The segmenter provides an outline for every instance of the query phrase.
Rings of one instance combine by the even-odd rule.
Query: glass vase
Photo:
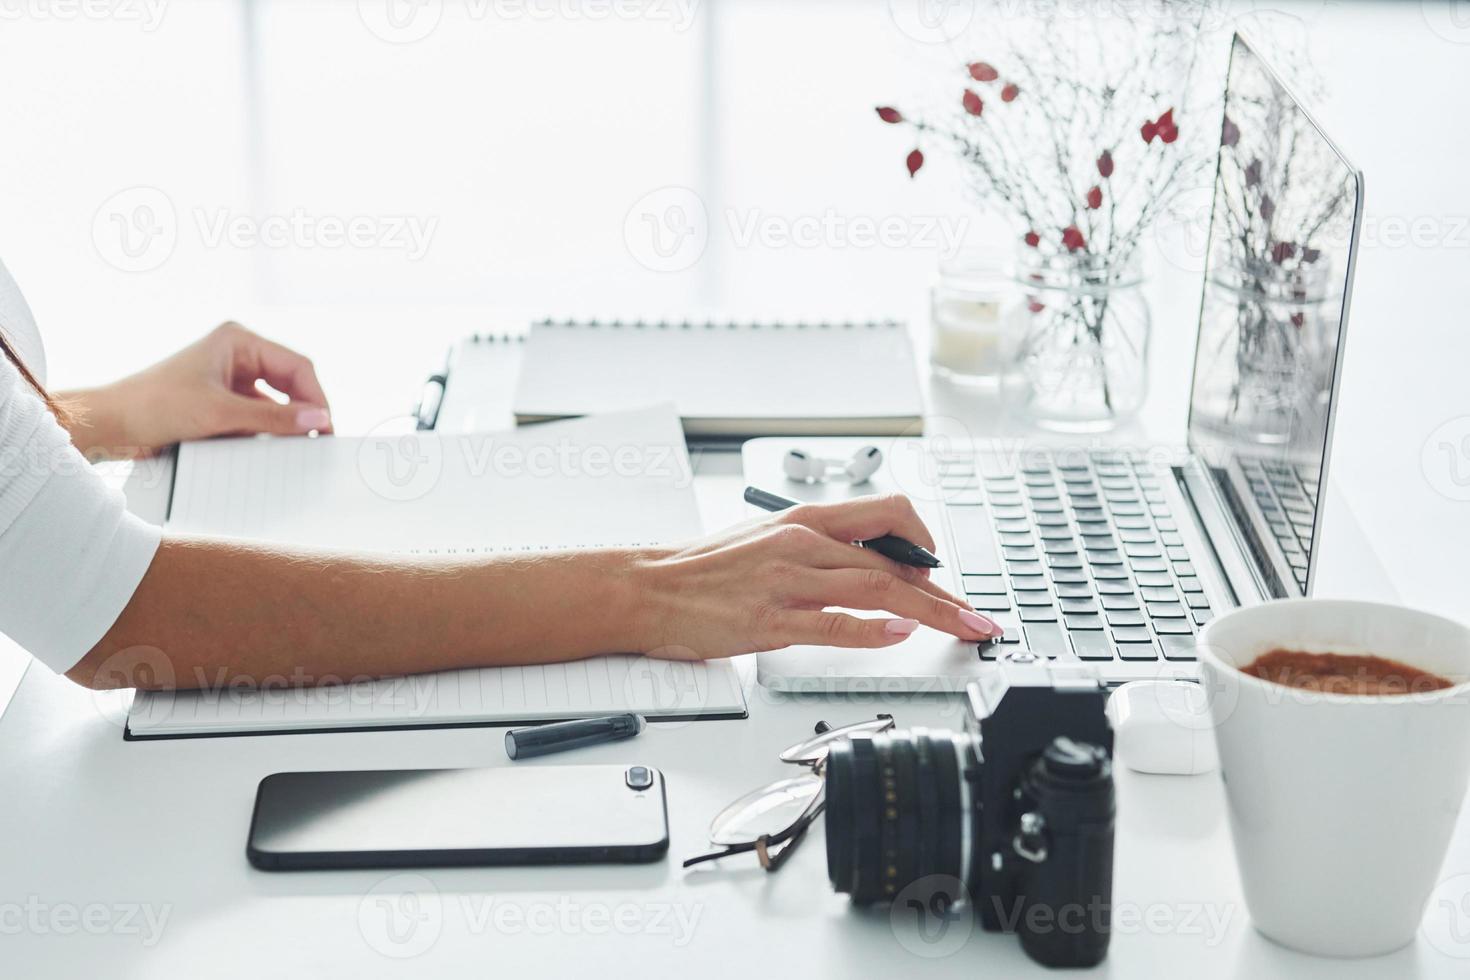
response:
[[[1013,372],[1007,376],[1007,402],[1025,413],[1040,427],[1069,432],[1097,432],[1111,428],[1137,413],[1146,395],[1151,316],[1135,261],[1121,269],[1110,266],[1103,258],[1082,253],[1047,255],[1026,247],[1019,258],[1017,276],[1024,295],[1014,314],[1019,320],[1019,340]]]

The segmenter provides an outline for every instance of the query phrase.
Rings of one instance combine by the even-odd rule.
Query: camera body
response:
[[[829,879],[857,903],[909,899],[920,889],[917,905],[934,912],[966,900],[985,929],[1017,933],[1028,956],[1048,966],[1093,966],[1105,957],[1109,940],[1115,800],[1111,766],[1113,734],[1104,711],[1108,690],[1089,667],[1021,656],[1000,662],[966,690],[968,715],[963,733],[911,729],[835,744],[828,759],[826,823]]]

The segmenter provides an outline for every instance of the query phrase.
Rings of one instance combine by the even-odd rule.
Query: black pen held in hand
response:
[[[935,555],[926,549],[903,538],[891,535],[885,535],[874,539],[857,542],[860,546],[873,551],[896,562],[913,567],[933,569],[941,567],[941,563]],[[798,502],[758,488],[747,486],[744,492],[745,501],[772,513],[796,506]]]

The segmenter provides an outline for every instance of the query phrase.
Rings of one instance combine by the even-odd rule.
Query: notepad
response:
[[[533,422],[668,401],[674,404],[688,435],[738,437],[777,435],[918,435],[924,411],[912,347],[904,324],[893,322],[841,323],[675,323],[542,321],[532,325],[512,406],[519,422]]]
[[[171,530],[333,549],[458,557],[566,547],[650,545],[696,536],[701,527],[683,435],[671,407],[666,406],[494,433],[439,436],[424,432],[389,436],[212,440],[181,446],[168,524]],[[738,676],[730,662],[686,663],[623,655],[548,665],[460,670],[327,686],[139,693],[129,713],[129,738],[515,723],[634,711],[657,719],[743,717],[747,708]]]

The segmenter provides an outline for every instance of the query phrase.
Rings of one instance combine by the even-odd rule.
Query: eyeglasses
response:
[[[764,869],[771,872],[777,871],[804,837],[807,830],[825,808],[825,766],[831,746],[856,735],[871,735],[892,729],[895,724],[892,715],[880,714],[875,719],[834,728],[823,722],[817,723],[815,736],[788,748],[779,754],[780,761],[807,769],[800,775],[780,780],[742,796],[719,813],[710,824],[710,842],[722,850],[696,856],[683,862],[685,868],[724,857],[754,851]]]

